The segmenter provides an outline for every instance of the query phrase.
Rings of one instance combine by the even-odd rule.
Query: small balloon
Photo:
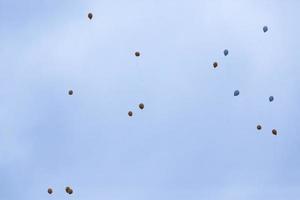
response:
[[[271,103],[274,99],[274,97],[272,96],[271,97],[270,95],[269,100]]]
[[[73,190],[71,188],[68,192],[68,194],[71,194],[69,195],[73,194]]]
[[[238,96],[240,94],[239,90],[235,90],[234,92],[234,96]]]
[[[68,185],[65,189],[66,193],[69,193],[71,189]]]
[[[138,57],[140,56],[140,52],[135,52],[135,56]]]
[[[145,104],[141,103],[140,102],[139,107],[141,110],[144,109],[144,105]]]
[[[275,129],[273,129],[272,132],[273,135],[277,135],[277,130]]]
[[[226,48],[224,51],[224,55],[227,56],[229,52]]]
[[[73,95],[73,90],[69,90],[68,93],[69,95]]]
[[[216,62],[214,62],[213,65],[214,68],[217,68],[218,67],[218,63]]]
[[[261,125],[257,125],[257,130],[261,130],[262,128],[262,126]]]
[[[263,27],[263,32],[267,32],[268,31],[268,27],[266,26]]]
[[[89,12],[88,17],[90,20],[93,18],[93,14],[91,13],[90,14]]]
[[[129,111],[128,114],[128,116],[132,117],[133,116],[133,112],[131,111]]]
[[[48,188],[47,192],[50,194],[54,193],[52,192],[54,191],[50,188]]]

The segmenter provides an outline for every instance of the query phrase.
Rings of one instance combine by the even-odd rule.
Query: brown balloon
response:
[[[262,128],[262,126],[261,125],[257,125],[257,130],[261,130]]]
[[[88,17],[90,20],[93,18],[93,14],[91,13],[90,14],[89,12]]]
[[[68,194],[71,194],[69,195],[73,194],[73,190],[71,188],[68,192]]]
[[[71,189],[69,186],[65,188],[66,193],[69,193]]]
[[[48,193],[51,194],[53,193],[53,190],[50,188],[48,188]]]
[[[140,56],[140,52],[135,52],[135,56],[138,57]]]
[[[277,135],[277,130],[275,129],[273,129],[272,132],[273,135]]]
[[[141,110],[144,109],[144,105],[145,104],[141,103],[140,102],[139,107]]]
[[[129,111],[128,114],[128,116],[132,117],[133,116],[133,112],[131,111]]]
[[[218,67],[218,63],[216,62],[214,62],[213,65],[214,68],[217,68]]]

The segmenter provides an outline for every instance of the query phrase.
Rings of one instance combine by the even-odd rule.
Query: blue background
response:
[[[0,199],[7,200],[75,199],[80,200],[94,200],[98,199],[113,200],[197,200],[201,199],[212,200],[261,200],[270,199],[277,200],[298,199],[300,195],[300,138],[299,134],[300,104],[299,36],[300,0],[189,0],[185,1],[173,0],[104,0],[100,1],[84,0],[26,0],[0,0]],[[63,191],[68,184],[73,188],[74,194],[70,196]],[[273,136],[271,132],[274,127],[278,130],[278,137]],[[51,196],[47,194],[47,187],[52,187],[54,192]],[[268,24],[269,32],[263,34],[262,27]],[[142,112],[138,107],[140,101],[146,105]],[[141,58],[134,57],[134,51],[141,51]],[[235,89],[241,90],[238,97],[232,96]],[[89,11],[95,15],[92,21],[87,18]],[[214,61],[220,62],[216,70],[211,66]],[[74,96],[67,95],[69,88],[74,90]],[[229,55],[224,57],[223,49],[229,49]],[[264,128],[260,131],[255,130],[257,123]],[[134,117],[129,118],[127,113],[131,109]],[[267,101],[270,95],[274,96],[274,102]]]

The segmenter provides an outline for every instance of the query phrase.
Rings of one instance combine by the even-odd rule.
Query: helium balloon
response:
[[[140,56],[140,52],[135,52],[135,56],[138,57]]]
[[[73,95],[73,90],[69,90],[68,94],[71,95]]]
[[[268,27],[266,26],[264,26],[263,29],[264,32],[267,32],[268,31]]]
[[[214,68],[218,67],[218,63],[216,62],[214,62],[213,65]]]
[[[275,129],[273,129],[272,132],[273,135],[277,135],[277,130]]]
[[[133,116],[133,112],[131,111],[129,111],[128,114],[128,116],[132,117]]]
[[[50,195],[51,193],[52,195],[53,191],[51,188],[47,188],[49,189],[47,190]]]
[[[73,194],[73,190],[71,188],[68,192],[68,194],[71,194],[69,195]]]
[[[257,125],[257,130],[261,130],[262,128],[262,126],[261,125]]]
[[[144,109],[144,105],[145,104],[141,103],[140,102],[139,107],[141,110]]]
[[[239,90],[235,90],[234,92],[234,96],[238,96],[240,94]]]
[[[65,188],[66,193],[69,193],[71,189],[69,186]]]
[[[269,100],[271,103],[274,99],[274,97],[272,96],[271,97],[270,95]]]
[[[224,51],[224,55],[227,56],[229,52],[226,48]]]
[[[90,14],[89,12],[88,17],[90,20],[93,18],[93,14],[91,13]]]

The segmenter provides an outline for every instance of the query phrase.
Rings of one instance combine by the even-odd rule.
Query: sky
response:
[[[201,199],[210,200],[262,200],[269,199],[278,200],[297,199],[300,195],[300,122],[300,67],[298,62],[300,41],[299,12],[300,0],[185,0],[125,0],[93,0],[0,0],[0,200],[60,200],[64,199],[91,200],[101,199],[110,200],[197,200]],[[71,196],[63,191],[66,186],[71,186],[74,192]],[[233,97],[234,90],[240,90],[240,96]],[[214,70],[212,65],[216,60],[220,66]],[[91,21],[86,17],[90,11],[94,16]],[[270,30],[266,33],[261,30],[266,24]],[[54,191],[51,196],[46,192],[50,186]],[[146,108],[139,110],[138,104],[143,102]],[[223,56],[224,48],[229,50],[229,56]],[[133,55],[136,50],[142,53],[138,58]],[[277,136],[271,135],[274,128],[279,132]],[[274,95],[274,100],[271,104],[267,98]],[[130,109],[133,113],[133,118],[126,115]],[[255,130],[258,124],[262,125],[262,131]],[[71,96],[67,95],[70,89],[75,93]]]

